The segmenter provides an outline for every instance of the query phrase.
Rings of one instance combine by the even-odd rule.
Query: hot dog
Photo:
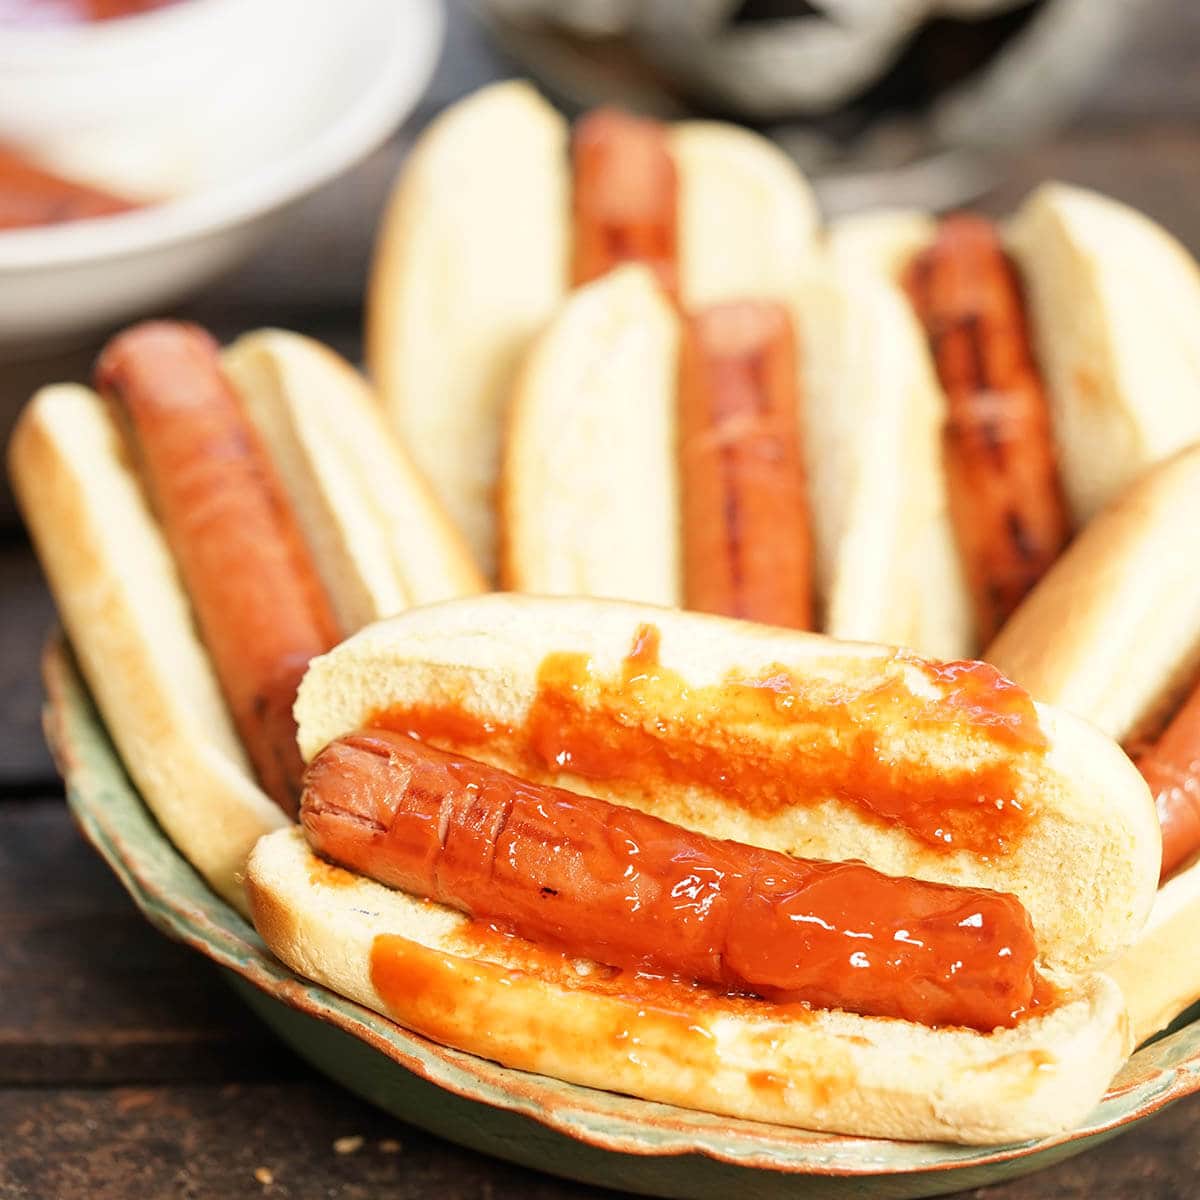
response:
[[[615,414],[611,392],[627,387],[614,363],[618,355],[664,350],[644,335],[635,343],[624,317],[654,305],[618,276],[571,301],[544,335],[513,401],[501,466],[501,581],[509,589],[539,593],[576,592],[685,604],[698,610],[801,627],[811,625],[811,542],[800,448],[795,342],[790,311],[780,303],[746,299],[698,308],[668,340],[682,342],[678,361],[669,364],[678,412],[655,420],[654,433],[678,425],[678,446],[667,449],[675,486],[653,492],[666,507],[648,518],[637,490],[639,512],[607,504],[599,509],[581,465],[562,443],[563,426],[610,427],[590,469],[626,478],[647,466],[636,428],[623,429],[626,405]],[[676,293],[677,182],[665,126],[602,109],[581,121],[574,138],[575,282],[585,284],[630,261],[650,269],[669,296]],[[557,369],[561,342],[574,340],[572,306],[588,311],[622,289],[631,292],[626,310],[611,321],[594,351],[579,363],[583,373],[602,372],[606,388],[577,386]],[[543,503],[546,468],[530,465],[564,457],[574,479],[552,512]],[[674,580],[675,552],[658,565],[650,561],[678,507],[682,521],[682,559]],[[652,390],[665,373],[654,367],[631,384],[640,394]],[[646,397],[629,415],[642,424],[648,407],[665,402],[662,393]],[[589,531],[600,523],[612,523],[612,538]],[[650,333],[671,319],[650,322]],[[632,558],[627,546],[645,543]],[[665,463],[648,466],[658,475]]]
[[[61,223],[125,213],[139,207],[135,202],[87,185],[70,181],[40,167],[16,151],[0,146],[0,231]]]
[[[367,730],[336,740],[318,754],[306,773],[302,821],[310,843],[323,857],[389,885],[510,928],[524,938],[628,970],[663,973],[766,998],[980,1030],[1012,1025],[1036,1003],[1035,941],[1027,915],[1013,896],[886,876],[856,863],[820,863],[690,832],[648,814],[519,778],[461,756],[450,755],[393,732]],[[844,955],[847,937],[858,939],[860,954]]]
[[[1137,754],[1135,761],[1154,793],[1163,839],[1161,878],[1165,881],[1200,849],[1200,704],[1200,698],[1194,691],[1159,739],[1147,749]]]
[[[285,822],[285,814],[259,787],[217,679],[216,654],[223,655],[266,778],[280,782],[279,761],[295,732],[290,707],[300,663],[285,656],[328,646],[333,626],[350,629],[413,603],[460,594],[483,586],[462,545],[374,411],[370,394],[349,366],[306,338],[273,330],[247,335],[217,361],[211,340],[190,326],[143,326],[116,340],[100,364],[100,383],[114,395],[108,403],[86,388],[62,385],[42,389],[21,414],[9,447],[9,470],[17,497],[85,678],[133,780],[171,839],[219,893],[244,910],[240,873],[255,839]],[[278,591],[265,608],[256,587],[267,577],[289,583],[300,561],[301,591]],[[215,542],[208,537],[213,526],[232,520],[238,528]],[[203,605],[208,613],[202,642],[193,618]],[[279,478],[264,493],[259,470]],[[283,651],[276,676],[266,652]],[[130,429],[142,436],[131,455]]]
[[[973,602],[979,638],[987,642],[1058,555],[1069,537],[1069,522],[1062,497],[1043,387],[1033,359],[1018,280],[992,225],[981,218],[960,213],[940,222],[935,241],[909,264],[905,283],[930,340],[933,358],[947,402],[944,454],[949,510]]]
[[[1045,1131],[1077,1117],[1100,1093],[1125,1041],[1109,983],[1093,970],[1134,938],[1154,888],[1159,842],[1147,787],[1120,751],[1085,725],[1040,706],[980,664],[932,664],[877,647],[615,602],[496,595],[429,607],[369,628],[312,664],[297,701],[301,748],[310,760],[301,815],[309,841],[341,870],[322,861],[292,832],[262,840],[246,877],[256,923],[271,949],[296,969],[438,1040],[517,1067],[660,1100],[762,1119],[856,1133],[982,1141]],[[1056,1081],[1078,1051],[1090,1065],[1067,1096]],[[979,795],[999,786],[1014,803],[980,807]],[[1092,896],[1087,920],[1080,915],[1077,887]],[[829,1087],[791,1086],[816,1073]],[[764,1069],[780,1086],[757,1086]]]
[[[1200,451],[1193,447],[1153,469],[1092,520],[987,650],[988,657],[1040,695],[1079,712],[1127,747],[1154,793],[1162,837],[1161,887],[1145,933],[1113,969],[1127,997],[1138,1040],[1156,1032],[1200,996],[1200,974],[1195,967],[1200,946],[1195,932],[1200,901],[1200,821],[1196,799],[1200,789],[1200,731],[1197,727],[1197,648],[1200,644],[1200,574],[1194,567],[1200,542],[1190,517],[1200,499]]]
[[[645,265],[626,265],[576,292],[534,345],[512,397],[502,455],[499,523],[502,534],[501,581],[507,589],[537,594],[581,594],[633,599],[800,627],[811,626],[813,553],[802,447],[804,427],[792,315],[788,307],[763,300],[708,306],[683,319],[669,305]]]
[[[486,88],[447,110],[424,133],[397,182],[381,229],[372,268],[367,315],[367,360],[391,418],[489,572],[496,567],[495,491],[505,407],[524,352],[567,295],[570,287],[630,259],[650,263],[686,310],[742,298],[786,300],[816,248],[816,208],[809,189],[788,158],[764,139],[734,127],[705,122],[662,125],[606,110],[586,117],[571,139],[566,122],[525,83],[507,82]]]
[[[576,286],[598,278],[627,260],[641,262],[653,268],[663,288],[673,294],[677,287],[677,175],[665,128],[657,122],[637,118],[616,110],[600,109],[579,121],[572,138],[573,182],[573,248],[572,281]]]
[[[890,333],[891,354],[926,359],[940,413],[941,437],[919,447],[925,473],[935,478],[942,497],[936,538],[953,536],[959,568],[927,593],[950,588],[955,606],[974,611],[955,653],[976,653],[1063,549],[1071,532],[1143,467],[1200,436],[1200,418],[1174,398],[1200,385],[1200,364],[1191,347],[1193,322],[1200,322],[1200,277],[1180,247],[1144,217],[1096,194],[1048,183],[1030,197],[1002,233],[978,216],[958,214],[938,222],[916,213],[873,213],[837,222],[830,234],[830,258],[842,275],[869,275],[907,293],[921,332],[896,322]],[[895,387],[890,403],[907,403]]]
[[[194,607],[201,633],[237,726],[264,790],[288,813],[296,812],[301,767],[290,708],[308,661],[340,640],[333,612],[269,456],[220,367],[218,344],[196,327],[159,322],[136,326],[108,343],[96,366],[96,389],[115,404],[132,431],[136,461]]]
[[[683,508],[685,604],[692,609],[803,629],[811,627],[811,537],[799,436],[794,336],[790,314],[779,304],[744,302],[706,308],[687,322],[679,366],[681,495]]]

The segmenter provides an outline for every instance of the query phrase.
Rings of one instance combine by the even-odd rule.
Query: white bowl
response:
[[[0,40],[0,138],[33,142],[53,159],[120,191],[121,167],[132,191],[181,190],[174,198],[119,216],[0,233],[0,360],[30,356],[42,346],[162,309],[243,259],[285,206],[336,176],[377,146],[413,107],[433,72],[445,20],[436,0],[193,0],[176,8],[79,30],[7,33]],[[161,62],[183,45],[174,89],[159,79],[157,99],[150,103],[136,62]],[[50,104],[48,83],[73,65],[89,87]],[[138,80],[115,98],[99,85],[105,75]],[[201,68],[216,52],[222,64],[215,73]],[[129,36],[115,48],[110,36],[122,27]]]

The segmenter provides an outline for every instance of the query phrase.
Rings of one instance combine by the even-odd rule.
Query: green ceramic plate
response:
[[[976,1187],[1043,1168],[1112,1136],[1179,1098],[1200,1090],[1200,1021],[1188,1023],[1136,1053],[1083,1127],[1067,1136],[1000,1148],[978,1148],[833,1137],[707,1115],[596,1091],[509,1069],[434,1045],[350,1001],[299,978],[273,959],[251,927],[207,887],[166,839],[129,781],[65,647],[55,640],[47,649],[44,666],[48,695],[46,730],[78,824],[153,925],[219,963],[243,998],[276,1033],[326,1075],[406,1121],[483,1152],[568,1177],[650,1195],[678,1197],[918,1197]]]

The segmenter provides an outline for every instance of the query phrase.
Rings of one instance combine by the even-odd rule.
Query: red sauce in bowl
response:
[[[102,22],[145,13],[178,4],[182,0],[0,0],[0,27],[48,28]]]
[[[0,146],[0,231],[12,229],[49,225],[122,213],[140,207],[133,201],[85,184],[73,182],[44,169],[14,150]]]

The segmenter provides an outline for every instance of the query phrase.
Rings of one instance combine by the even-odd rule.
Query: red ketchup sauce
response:
[[[856,862],[816,862],[688,831],[648,814],[536,783],[385,730],[365,730],[330,743],[308,767],[301,818],[312,847],[334,862],[396,888],[461,910],[536,943],[632,972],[672,976],[774,1001],[986,1030],[1011,1024],[1042,1002],[1032,924],[1015,896],[884,875]]]
[[[750,678],[734,677],[718,685],[694,686],[659,661],[657,628],[642,626],[616,676],[599,674],[585,654],[552,653],[541,663],[535,700],[519,728],[479,719],[460,704],[423,704],[373,713],[369,723],[469,754],[473,746],[503,747],[506,765],[530,779],[567,774],[586,780],[619,783],[651,794],[658,784],[695,785],[716,792],[750,813],[763,815],[835,797],[881,825],[899,825],[929,848],[1002,856],[1021,840],[1033,815],[1021,792],[1020,767],[1036,764],[1047,746],[1030,696],[986,663],[877,659],[847,664],[844,682],[799,677],[782,665]],[[924,755],[941,738],[956,750],[966,745],[978,751],[978,760],[958,768],[930,764]],[[931,687],[932,696],[914,696],[901,666],[917,671]],[[789,752],[780,753],[779,736],[790,738]],[[906,747],[899,740],[920,734]]]
[[[87,185],[74,183],[41,168],[13,150],[0,146],[0,230],[55,224],[127,212],[139,207],[136,203]]]
[[[78,25],[137,15],[178,4],[182,0],[0,0],[0,27],[20,27],[37,28]]]

